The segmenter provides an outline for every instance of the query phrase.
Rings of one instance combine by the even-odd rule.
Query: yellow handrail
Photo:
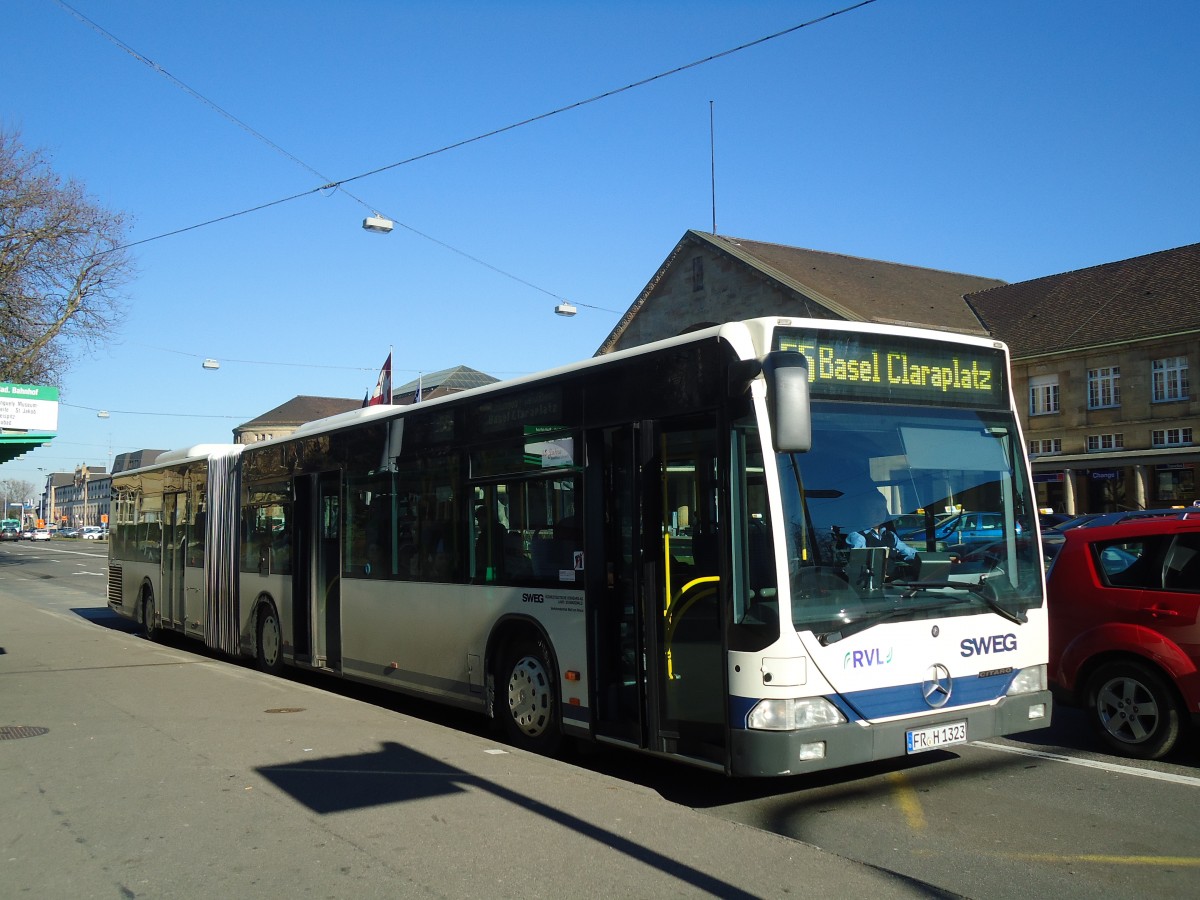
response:
[[[671,598],[664,613],[667,619],[667,627],[665,637],[665,653],[668,681],[674,678],[672,654],[673,635],[684,613],[699,599],[716,591],[715,583],[719,583],[719,576],[701,576],[685,584],[677,596]],[[696,591],[683,603],[683,599],[696,585],[712,583],[714,587],[704,590]]]

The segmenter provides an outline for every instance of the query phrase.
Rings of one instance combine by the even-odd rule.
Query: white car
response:
[[[105,536],[105,532],[101,528],[93,526],[88,526],[81,531],[80,536],[85,539],[93,539],[91,540],[101,539]]]
[[[51,536],[49,531],[45,529],[36,529],[32,535],[32,540],[37,541],[46,541],[50,540]]]

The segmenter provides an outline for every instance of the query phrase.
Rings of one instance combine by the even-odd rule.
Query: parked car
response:
[[[97,526],[85,526],[80,533],[80,536],[85,539],[102,539],[106,537],[106,533],[105,530]]]
[[[1043,534],[1052,533],[1060,533],[1074,528],[1083,526],[1105,514],[1101,513],[1089,513],[1075,516],[1055,525],[1048,527],[1043,526]]]
[[[1058,526],[1069,521],[1074,517],[1066,514],[1058,513],[1039,513],[1039,522],[1040,528],[1044,531]]]
[[[1169,753],[1186,730],[1200,719],[1200,510],[1174,510],[1171,516],[1135,516],[1115,524],[1081,527],[1063,531],[1063,544],[1051,566],[1047,580],[1050,633],[1050,678],[1064,699],[1082,706],[1099,737],[1117,753],[1140,759],[1157,759]]]
[[[997,569],[1005,570],[1010,549],[1006,541],[999,541],[987,544],[967,544],[955,545],[947,548],[951,555],[949,573],[954,576],[979,573],[983,575],[994,574]],[[1028,564],[1037,560],[1044,570],[1048,568],[1059,549],[1058,545],[1036,542],[1031,535],[1021,535],[1016,539],[1015,548],[1019,560]]]
[[[64,529],[60,529],[58,533],[60,537],[69,538],[73,538],[78,537],[80,533],[79,530],[72,528],[66,528]]]
[[[1182,508],[1161,508],[1157,509],[1125,510],[1114,512],[1088,514],[1079,518],[1084,520],[1077,523],[1071,527],[1093,527],[1116,524],[1137,519],[1164,517],[1176,517],[1186,510]]]
[[[1004,539],[1004,515],[999,512],[961,512],[943,517],[934,526],[934,539],[953,545],[977,545],[994,543]],[[917,542],[914,546],[927,539],[923,528],[912,531],[900,533],[901,538],[907,543]],[[1022,531],[1018,522],[1017,533]]]

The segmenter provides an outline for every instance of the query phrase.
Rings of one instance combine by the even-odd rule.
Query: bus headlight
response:
[[[1009,687],[1005,695],[1009,696],[1039,692],[1047,689],[1047,666],[1043,664],[1036,666],[1028,667],[1021,670]]]
[[[747,727],[756,730],[787,731],[839,724],[847,721],[844,715],[826,699],[818,697],[806,698],[768,699],[760,700],[747,715]]]

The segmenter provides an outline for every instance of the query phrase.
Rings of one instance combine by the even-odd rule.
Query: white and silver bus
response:
[[[990,339],[828,320],[764,318],[730,324],[410,406],[374,406],[308,424],[288,436],[245,446],[205,445],[161,455],[155,464],[114,476],[108,593],[110,608],[141,623],[148,635],[173,630],[277,673],[288,664],[480,710],[498,721],[514,745],[549,753],[567,736],[634,748],[740,776],[799,773],[903,755],[1048,726],[1047,625],[1035,499],[1009,385],[1007,349]],[[939,531],[947,515],[989,512],[987,534]]]

